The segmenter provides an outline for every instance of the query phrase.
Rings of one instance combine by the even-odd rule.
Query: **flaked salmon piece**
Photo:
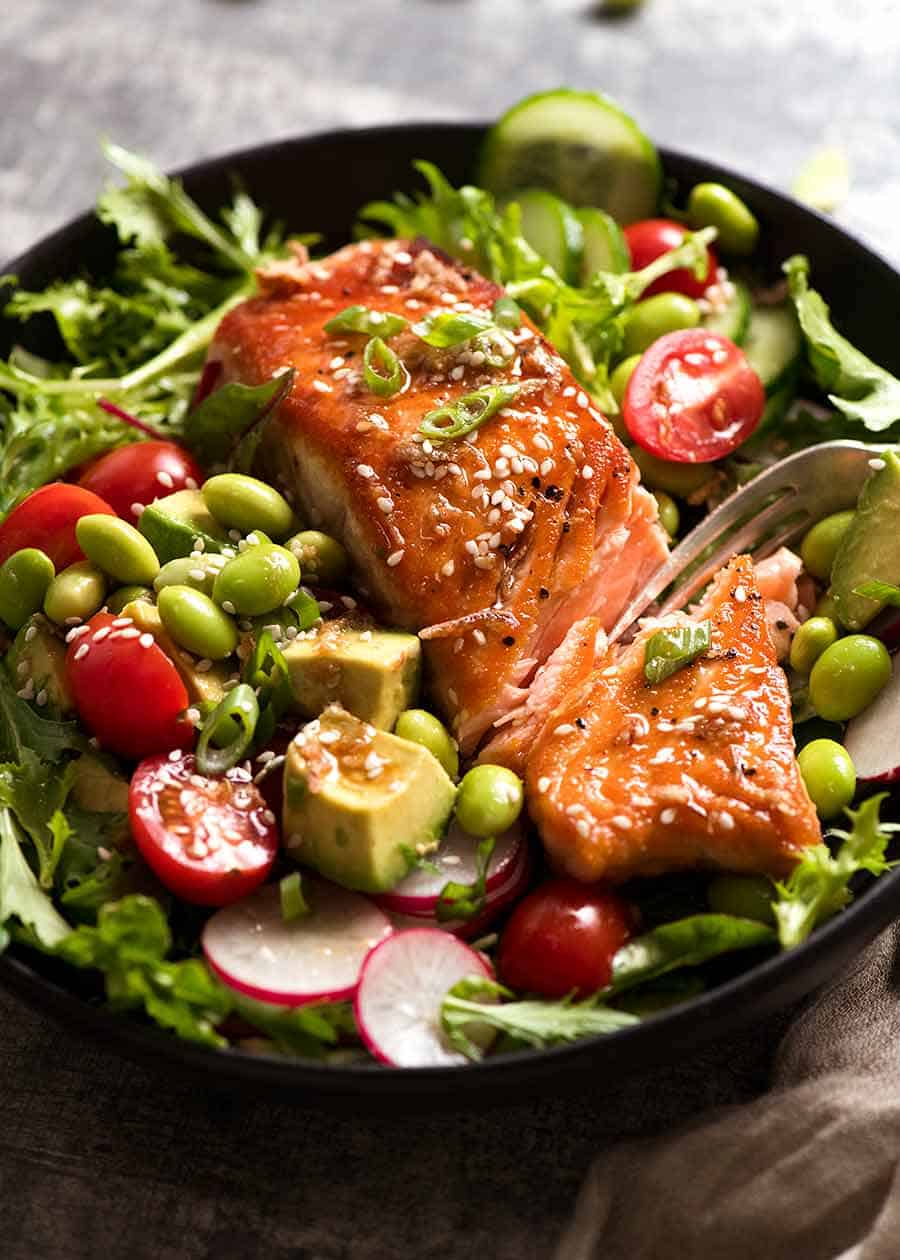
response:
[[[328,335],[322,325],[351,304],[418,320],[438,311],[489,310],[502,290],[419,242],[396,240],[350,245],[320,263],[296,258],[260,275],[261,295],[238,306],[223,319],[210,351],[210,361],[221,363],[220,382],[262,383],[286,365],[297,369],[291,392],[266,427],[260,450],[261,468],[293,498],[307,521],[341,538],[351,553],[364,594],[386,623],[421,632],[431,695],[468,755],[505,715],[523,706],[535,676],[578,620],[594,615],[606,630],[668,553],[653,497],[640,487],[635,463],[561,358],[527,318],[507,337],[509,356],[505,366],[492,368],[471,344],[435,350],[407,329],[389,340],[409,375],[407,387],[389,399],[370,392],[362,372],[363,334]],[[424,415],[477,389],[503,384],[518,388],[510,403],[464,439],[430,442],[418,431]]]
[[[757,585],[766,603],[766,615],[778,661],[784,660],[788,656],[793,635],[801,622],[798,613],[800,601],[798,582],[803,570],[803,564],[800,556],[783,546],[770,556],[755,563],[754,569]]]
[[[644,677],[645,642],[661,623],[650,625],[618,654],[614,648],[548,720],[529,760],[526,783],[528,806],[553,865],[582,881],[626,879],[700,867],[782,876],[789,871],[806,846],[819,842],[821,829],[796,765],[787,679],[777,663],[750,557],[740,556],[719,573],[693,619],[710,619],[710,651],[659,684],[649,684]],[[666,624],[684,624],[692,619],[675,613]]]

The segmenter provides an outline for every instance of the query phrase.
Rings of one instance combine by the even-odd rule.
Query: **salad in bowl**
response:
[[[241,189],[215,218],[141,157],[109,147],[127,182],[104,191],[96,212],[118,241],[111,273],[62,279],[32,291],[9,276],[5,316],[23,322],[23,340],[0,366],[0,623],[0,947],[41,953],[88,975],[97,1001],[207,1047],[406,1068],[456,1065],[620,1032],[704,992],[725,965],[749,968],[800,943],[889,865],[892,740],[900,699],[891,653],[900,641],[900,458],[889,445],[900,420],[900,383],[840,335],[801,255],[771,274],[758,220],[734,189],[717,182],[672,187],[652,143],[615,104],[592,93],[557,91],[521,101],[487,132],[474,183],[457,186],[423,160],[420,192],[360,206],[354,239],[328,254],[313,236],[286,236]],[[667,561],[671,544],[761,471],[804,447],[847,436],[876,445],[858,505],[827,516],[769,554],[734,554],[687,611],[658,615],[653,607],[622,637],[617,623]],[[54,321],[57,354],[29,349],[29,321]]]

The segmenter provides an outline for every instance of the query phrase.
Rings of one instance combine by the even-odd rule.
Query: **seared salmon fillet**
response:
[[[662,625],[689,621],[683,613],[646,626],[627,648],[611,651],[547,721],[528,763],[526,785],[528,807],[553,865],[582,881],[621,880],[699,866],[780,876],[788,872],[806,847],[820,841],[819,822],[796,765],[787,679],[777,660],[750,557],[739,556],[720,572],[693,618],[710,620],[710,651],[662,682],[650,685],[644,677],[645,642]]]
[[[502,290],[419,242],[396,240],[352,244],[321,262],[289,261],[260,274],[261,292],[226,315],[211,346],[210,361],[222,364],[220,380],[259,384],[287,365],[297,369],[291,391],[265,429],[260,466],[288,492],[309,522],[341,538],[351,553],[364,594],[385,622],[422,633],[429,689],[467,755],[526,700],[532,679],[578,620],[594,615],[604,630],[668,554],[653,497],[639,486],[636,465],[609,425],[580,388],[563,359],[524,316],[520,328],[503,335],[506,363],[496,368],[471,342],[444,349],[432,348],[407,328],[389,339],[409,379],[392,398],[379,397],[366,386],[361,361],[368,333],[327,334],[323,324],[352,304],[418,321],[438,312],[489,311]],[[516,386],[515,396],[473,433],[453,440],[429,440],[418,431],[425,415],[483,387]]]

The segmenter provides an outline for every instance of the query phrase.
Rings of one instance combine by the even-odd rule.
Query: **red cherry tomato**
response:
[[[628,432],[639,446],[656,456],[672,462],[701,463],[721,458],[736,449],[755,429],[765,408],[765,392],[760,380],[741,350],[729,339],[698,328],[664,334],[645,351],[631,375],[623,402],[623,418]]]
[[[121,518],[132,521],[141,513],[132,510],[135,505],[145,506],[154,500],[185,488],[194,488],[204,480],[204,473],[188,451],[172,442],[150,440],[130,444],[113,450],[93,461],[81,471],[78,484],[103,497]]]
[[[124,757],[137,759],[176,748],[190,747],[195,730],[183,715],[189,704],[188,692],[173,662],[148,636],[136,633],[136,628],[107,613],[97,613],[86,625],[86,630],[71,640],[66,657],[66,674],[78,714],[103,746]]]
[[[651,219],[637,222],[625,228],[624,233],[630,254],[632,270],[640,270],[661,255],[680,245],[689,231],[679,223],[664,219]],[[690,268],[677,269],[654,281],[643,293],[644,298],[662,292],[678,292],[693,298],[700,298],[708,286],[715,281],[718,264],[714,251],[707,249],[708,265],[705,275],[699,281]]]
[[[570,879],[559,878],[545,882],[523,899],[512,913],[500,940],[498,967],[502,981],[513,989],[556,998],[575,992],[580,996],[586,996],[609,984],[613,956],[631,937],[633,930],[633,914],[627,903],[614,892],[596,885],[586,885]]]
[[[163,884],[181,899],[195,904],[222,906],[246,896],[264,881],[278,852],[279,838],[275,818],[246,771],[237,767],[216,778],[197,774],[194,757],[188,754],[176,760],[160,755],[141,762],[132,778],[129,793],[129,810],[132,835],[142,856]]]
[[[49,556],[58,571],[85,557],[76,540],[75,527],[80,517],[90,514],[115,514],[112,507],[102,498],[89,490],[61,482],[53,482],[36,490],[14,508],[0,526],[0,564],[16,551],[25,548],[37,548]]]

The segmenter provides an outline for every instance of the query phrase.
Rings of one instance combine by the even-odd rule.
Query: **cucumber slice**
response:
[[[734,294],[724,308],[705,315],[702,320],[703,326],[713,332],[726,337],[738,345],[743,345],[747,332],[751,314],[751,300],[748,288],[740,282],[733,282]]]
[[[774,393],[798,364],[802,353],[803,344],[801,331],[792,306],[788,302],[779,305],[754,307],[751,312],[743,347],[744,352],[751,365],[759,376],[768,395]]]
[[[577,278],[582,250],[582,226],[574,210],[558,197],[544,189],[536,188],[517,193],[514,199],[520,205],[522,234],[526,240],[557,272],[565,281],[574,282]]]
[[[483,146],[479,168],[479,182],[499,196],[508,197],[521,187],[547,187],[574,206],[595,206],[608,211],[618,223],[627,224],[654,215],[662,190],[662,168],[655,148],[633,120],[613,102],[598,94],[561,89],[532,95],[508,111],[489,132]]]
[[[599,270],[621,274],[628,271],[630,266],[630,255],[621,229],[612,217],[602,210],[590,208],[577,211],[582,230],[583,240],[580,274],[580,285],[585,286],[593,275]]]

